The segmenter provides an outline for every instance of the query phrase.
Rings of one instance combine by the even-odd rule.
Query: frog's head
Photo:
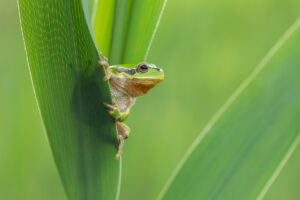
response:
[[[136,65],[126,64],[121,65],[113,66],[111,68],[112,73],[117,77],[123,80],[125,80],[124,83],[123,87],[128,93],[130,95],[135,97],[140,95],[145,94],[153,87],[164,79],[164,74],[163,70],[157,67],[153,64],[149,64],[145,62],[143,62]]]

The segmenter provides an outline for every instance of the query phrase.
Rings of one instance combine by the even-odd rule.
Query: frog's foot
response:
[[[107,62],[108,60],[104,55],[103,57],[103,53],[99,50],[98,49],[98,53],[101,60]]]
[[[120,110],[119,109],[117,105],[115,104],[112,105],[107,103],[103,102],[103,104],[105,107],[107,111],[115,120],[120,121],[119,119],[121,116]]]
[[[108,112],[116,121],[120,121],[121,122],[125,120],[128,116],[129,115],[129,111],[122,113],[120,111],[117,105],[115,104],[112,105],[107,103],[103,102],[103,104]]]
[[[130,132],[130,128],[125,124],[121,122],[118,121],[116,122],[118,134],[117,137],[119,143],[118,150],[118,151],[115,158],[116,158],[117,161],[122,153],[124,145],[124,140],[128,138]]]
[[[106,74],[104,78],[104,81],[106,81],[110,79],[111,75],[108,69],[109,67],[108,59],[107,58],[103,56],[102,52],[99,50],[98,49],[99,56],[101,60],[96,62],[98,63],[97,64],[99,67],[102,66],[104,67],[105,73]]]

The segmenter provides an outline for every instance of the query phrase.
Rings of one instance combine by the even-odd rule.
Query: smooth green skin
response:
[[[148,64],[151,68],[145,73],[139,72],[135,74],[131,75],[127,73],[123,72],[122,73],[118,73],[116,70],[119,68],[132,69],[136,69],[138,65],[130,64],[122,64],[118,65],[110,66],[109,69],[115,76],[119,77],[124,76],[129,78],[137,78],[142,80],[143,79],[153,79],[154,81],[157,80],[163,80],[164,78],[164,73],[162,69],[159,70],[161,71],[158,71],[154,68],[158,68],[153,64]]]
[[[110,114],[114,119],[118,119],[118,121],[123,122],[127,119],[130,113],[130,109],[126,112],[121,113],[119,109],[118,109],[116,106],[112,112],[110,112]]]
[[[114,200],[118,194],[120,171],[120,162],[114,159],[117,144],[115,123],[103,108],[100,102],[112,102],[109,90],[108,83],[103,81],[104,71],[96,65],[99,58],[90,30],[84,1],[78,0],[53,0],[49,1],[39,0],[18,0],[21,23],[28,60],[35,93],[45,127],[56,164],[68,197],[73,200],[86,200],[101,199]]]
[[[120,110],[118,109],[114,109],[113,112],[110,113],[111,116],[115,118],[119,117],[120,116],[121,116]],[[119,121],[123,121],[126,119],[123,119]]]

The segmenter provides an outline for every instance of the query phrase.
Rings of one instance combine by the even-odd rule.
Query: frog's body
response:
[[[128,116],[130,112],[131,108],[134,104],[137,97],[141,95],[145,94],[158,83],[164,79],[164,74],[162,69],[158,68],[152,64],[148,64],[144,62],[136,65],[130,64],[125,64],[119,65],[109,66],[106,58],[102,56],[101,51],[100,53],[101,62],[100,60],[98,65],[104,66],[105,71],[106,75],[104,79],[109,81],[109,83],[113,101],[113,105],[105,103],[104,104],[111,116],[115,118],[118,132],[119,149],[116,158],[118,159],[122,152],[122,149],[124,144],[124,140],[128,138],[129,132],[129,127],[125,124],[123,122]]]

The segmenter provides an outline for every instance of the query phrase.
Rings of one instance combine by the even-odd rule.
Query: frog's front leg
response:
[[[97,62],[97,65],[100,66],[98,67],[103,66],[105,71],[105,75],[104,80],[106,81],[110,79],[111,75],[111,74],[108,68],[109,68],[108,58],[107,60],[107,58],[103,56],[102,52],[99,50],[98,49],[99,58],[100,56],[100,61]]]

